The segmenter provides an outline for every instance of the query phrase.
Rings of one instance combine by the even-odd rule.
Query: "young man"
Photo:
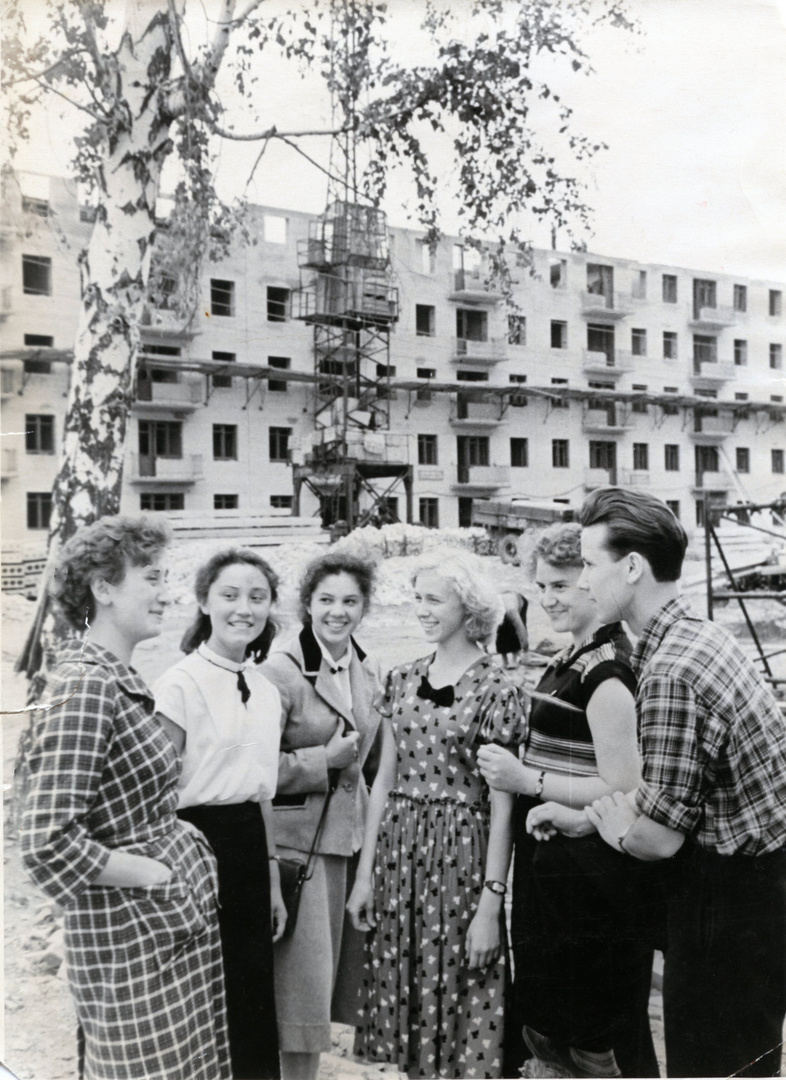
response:
[[[631,661],[640,681],[636,700],[643,779],[634,792],[603,797],[587,809],[587,817],[607,843],[642,861],[671,859],[664,980],[664,1013],[668,1076],[779,1076],[786,991],[786,723],[769,687],[731,636],[715,624],[695,616],[680,597],[678,584],[688,537],[673,513],[654,496],[608,487],[590,495],[581,509],[583,581],[596,601],[602,623],[623,619],[639,638]]]

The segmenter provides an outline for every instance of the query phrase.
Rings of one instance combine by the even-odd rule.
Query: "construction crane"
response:
[[[333,41],[340,42],[333,60],[333,112],[338,134],[332,139],[326,211],[310,224],[308,238],[298,244],[298,258],[302,282],[294,298],[294,316],[313,326],[314,377],[313,386],[313,429],[310,446],[305,446],[301,464],[293,465],[294,513],[298,515],[303,484],[318,497],[323,525],[335,527],[341,522],[348,531],[371,520],[388,521],[391,492],[404,485],[407,521],[412,521],[412,466],[407,462],[407,438],[390,433],[390,333],[398,317],[398,292],[393,285],[386,214],[377,207],[359,197],[354,123],[357,101],[363,85],[356,78],[357,22],[352,16],[352,5],[333,3]]]

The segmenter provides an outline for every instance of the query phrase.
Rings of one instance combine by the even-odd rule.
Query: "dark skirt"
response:
[[[280,1072],[274,989],[268,849],[264,824],[258,803],[248,802],[241,804],[190,807],[178,811],[178,816],[196,826],[210,842],[217,858],[219,889],[219,924],[225,977],[232,1076],[237,1080],[278,1080]]]
[[[510,617],[505,615],[497,630],[495,644],[495,652],[505,655],[522,651],[524,645],[520,640],[516,629]],[[518,611],[525,626],[528,606],[528,601],[523,598]]]
[[[560,1043],[591,1051],[614,1051],[623,1076],[658,1076],[658,1070],[648,1019],[648,1004],[654,947],[664,914],[661,868],[615,851],[596,834],[575,840],[560,836],[540,842],[525,833],[526,813],[537,801],[522,797],[517,800],[512,929],[515,975],[511,1023],[528,1026]]]

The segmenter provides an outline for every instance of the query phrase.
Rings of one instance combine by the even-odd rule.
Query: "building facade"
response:
[[[374,368],[365,388],[385,410],[343,397],[343,414],[366,419],[344,430],[344,449],[374,477],[357,490],[360,524],[372,514],[447,528],[470,523],[473,499],[522,495],[580,503],[587,491],[605,482],[645,488],[669,503],[688,526],[701,524],[707,503],[768,502],[785,491],[786,414],[783,357],[786,334],[782,284],[575,252],[534,251],[534,273],[511,257],[513,307],[487,285],[485,258],[447,237],[432,251],[418,231],[392,228],[388,234],[392,293],[383,297],[389,313],[376,353],[369,348],[364,362]],[[122,502],[124,511],[216,511],[321,513],[326,523],[348,515],[323,468],[308,476],[316,445],[331,436],[345,363],[338,348],[333,359],[304,307],[304,245],[313,244],[314,215],[255,206],[249,219],[250,245],[235,244],[228,259],[206,265],[197,312],[186,326],[161,300],[145,315],[133,409],[128,431]],[[45,541],[79,307],[78,252],[86,245],[91,225],[75,184],[61,179],[22,176],[9,197],[0,236],[2,347],[2,461],[3,543]],[[333,378],[331,411],[325,412],[325,374]]]

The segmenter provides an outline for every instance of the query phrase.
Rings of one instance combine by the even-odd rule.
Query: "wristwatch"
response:
[[[484,887],[488,889],[497,896],[504,896],[507,890],[505,884],[501,882],[493,880],[486,880],[484,883]]]
[[[545,770],[541,770],[537,779],[534,790],[534,797],[538,799],[542,795],[545,777],[546,773]]]

